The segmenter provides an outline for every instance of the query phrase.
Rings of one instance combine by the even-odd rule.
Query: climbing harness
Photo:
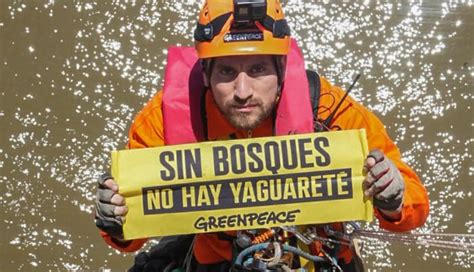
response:
[[[313,225],[308,227],[303,231],[299,231],[297,226],[284,226],[267,229],[247,231],[239,231],[235,240],[237,245],[241,247],[241,251],[234,260],[234,271],[306,271],[304,268],[291,268],[296,264],[297,267],[299,262],[295,257],[303,258],[308,260],[319,266],[323,265],[331,267],[329,271],[343,271],[336,257],[339,245],[346,245],[353,248],[354,246],[352,235],[355,230],[359,228],[356,223],[351,222],[347,224],[343,224],[343,231],[338,231],[334,230],[328,225]],[[318,244],[318,254],[308,253],[295,246],[291,245],[291,241],[294,237],[305,245]],[[328,236],[324,237],[318,234],[323,230]]]

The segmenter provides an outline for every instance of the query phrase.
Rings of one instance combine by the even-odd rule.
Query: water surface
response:
[[[122,254],[104,245],[93,222],[93,210],[96,176],[108,168],[110,150],[123,148],[127,140],[127,132],[133,117],[161,85],[167,46],[176,44],[192,45],[192,33],[201,1],[5,1],[0,1],[0,194],[2,229],[0,237],[0,265],[4,271],[85,270],[113,269],[122,271],[131,265],[134,256]],[[474,9],[472,1],[357,1],[304,1],[290,0],[284,6],[290,25],[305,54],[308,68],[314,69],[334,83],[347,88],[356,73],[364,75],[352,94],[379,116],[402,151],[404,159],[419,173],[428,189],[431,201],[430,218],[420,232],[472,233],[474,229],[472,216],[473,162],[473,116],[472,112],[473,78]],[[464,251],[441,250],[415,245],[370,241],[366,244],[364,254],[369,269],[381,271],[452,271],[473,269],[472,255]]]

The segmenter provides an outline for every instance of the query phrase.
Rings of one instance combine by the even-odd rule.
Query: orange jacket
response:
[[[404,195],[404,202],[401,219],[395,222],[385,219],[376,209],[375,213],[381,227],[387,230],[399,232],[407,231],[421,226],[425,221],[428,215],[429,205],[426,191],[415,172],[402,161],[400,153],[397,147],[389,137],[381,121],[371,112],[351,98],[347,97],[333,119],[331,128],[350,129],[356,129],[365,128],[368,138],[369,150],[379,149],[394,162],[404,177],[406,185]],[[161,106],[162,102],[162,92],[160,91],[154,96],[137,116],[130,130],[128,148],[138,148],[164,146],[163,121]],[[261,125],[251,132],[237,130],[230,125],[218,110],[209,92],[207,92],[206,101],[206,109],[208,117],[208,137],[212,140],[230,139],[229,135],[239,138],[267,136],[272,135],[272,120],[266,120]],[[216,234],[199,234],[195,243],[194,252],[196,259],[203,264],[220,262],[225,260],[230,261],[232,257],[231,247],[228,241],[220,240]],[[321,90],[318,117],[326,119],[344,95],[344,91],[337,87],[331,85],[328,81],[321,77]],[[135,240],[123,245],[114,242],[106,233],[100,232],[106,242],[115,248],[127,252],[136,251],[145,243],[146,239]],[[351,256],[345,255],[346,260]]]

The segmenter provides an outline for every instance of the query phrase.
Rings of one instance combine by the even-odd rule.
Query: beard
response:
[[[242,130],[252,130],[259,126],[262,122],[268,118],[271,114],[276,105],[276,101],[269,105],[265,106],[263,102],[257,99],[252,100],[248,101],[244,104],[250,104],[254,106],[251,112],[239,112],[236,107],[243,105],[235,100],[229,101],[221,105],[216,103],[220,111],[224,116],[230,123],[234,128]]]

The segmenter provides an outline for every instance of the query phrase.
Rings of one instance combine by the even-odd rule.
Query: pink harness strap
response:
[[[163,113],[165,144],[176,144],[191,143],[205,140],[203,129],[201,103],[204,91],[204,85],[202,77],[202,69],[194,48],[192,47],[170,47],[168,50],[168,57],[164,81],[162,109]]]
[[[282,135],[308,133],[313,132],[313,114],[309,91],[309,87],[304,64],[304,59],[300,50],[295,40],[292,39],[290,52],[287,58],[286,75],[282,93],[276,114],[275,129],[275,135]]]

